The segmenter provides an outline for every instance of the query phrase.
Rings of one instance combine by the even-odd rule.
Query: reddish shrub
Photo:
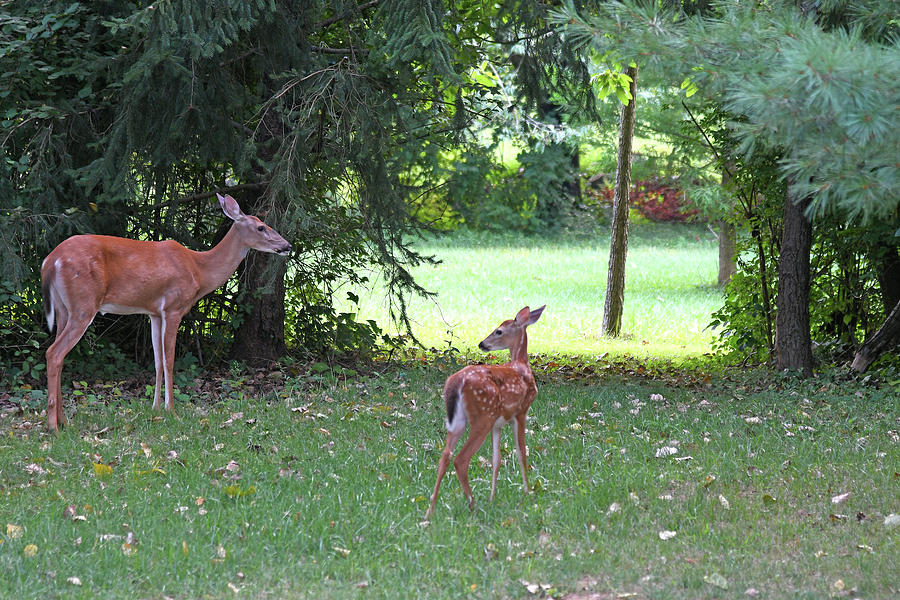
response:
[[[698,212],[683,199],[683,194],[673,179],[651,178],[632,183],[630,194],[630,206],[637,209],[647,218],[656,222],[688,222],[694,220]],[[598,200],[611,204],[613,197],[613,190],[610,186],[599,190],[595,194]]]

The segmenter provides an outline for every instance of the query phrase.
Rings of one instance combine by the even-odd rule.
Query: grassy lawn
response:
[[[438,295],[435,301],[413,299],[409,312],[415,324],[414,334],[426,345],[445,349],[448,343],[462,350],[474,347],[501,320],[512,317],[522,305],[548,305],[539,326],[553,335],[540,335],[536,328],[530,346],[534,352],[592,355],[603,354],[676,358],[699,355],[709,352],[714,333],[707,328],[711,313],[722,305],[722,296],[716,285],[718,252],[715,237],[702,225],[641,225],[630,228],[622,338],[613,340],[600,335],[608,265],[609,234],[557,241],[545,239],[480,235],[442,237],[420,244],[422,252],[435,255],[443,262],[435,267],[420,267],[413,272],[419,282]],[[382,326],[388,322],[384,296],[377,284],[362,294],[360,317],[376,319]]]
[[[523,499],[509,428],[503,434],[503,463],[497,499],[489,505],[490,469],[486,447],[470,469],[478,507],[470,514],[453,473],[447,477],[432,524],[422,524],[444,435],[438,389],[451,366],[441,363],[352,379],[287,379],[265,392],[252,377],[199,385],[177,418],[155,416],[145,399],[113,400],[116,391],[97,386],[78,404],[73,423],[56,438],[44,432],[35,412],[3,411],[0,428],[0,597],[271,598],[532,598],[536,597],[607,598],[744,598],[753,589],[763,598],[895,597],[899,590],[900,529],[884,519],[900,510],[898,406],[886,393],[836,382],[734,384],[700,377],[680,385],[612,374],[593,376],[603,365],[546,365],[539,374],[540,393],[530,415],[528,443],[534,492]]]
[[[177,417],[153,413],[145,391],[150,372],[135,380],[83,382],[73,394],[78,364],[68,364],[63,388],[72,424],[56,437],[44,432],[43,404],[20,401],[21,390],[0,390],[0,598],[567,598],[571,600],[734,598],[896,598],[900,584],[900,405],[892,391],[827,374],[802,382],[767,373],[704,372],[696,360],[688,371],[660,370],[648,357],[695,357],[709,351],[710,333],[704,329],[721,298],[713,286],[716,247],[707,232],[700,227],[636,227],[631,234],[624,342],[599,337],[606,267],[606,239],[561,242],[470,237],[432,240],[426,247],[445,261],[416,275],[438,294],[438,303],[414,303],[419,337],[440,349],[449,342],[468,353],[500,321],[525,304],[549,306],[530,332],[530,350],[536,355],[539,395],[530,412],[527,439],[533,493],[523,496],[510,430],[505,429],[498,497],[490,504],[489,447],[478,452],[470,470],[477,507],[470,513],[454,475],[448,472],[432,523],[423,523],[444,438],[441,385],[458,364],[453,353],[431,353],[432,360],[382,366],[368,373],[212,371],[193,379],[182,371]],[[363,298],[363,317],[385,314],[377,291]]]

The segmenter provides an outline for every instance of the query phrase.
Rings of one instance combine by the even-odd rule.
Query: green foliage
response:
[[[748,254],[737,273],[733,277],[726,287],[724,301],[722,307],[713,313],[710,326],[718,333],[713,345],[715,349],[723,352],[735,360],[747,360],[754,358],[761,363],[768,359],[770,348],[766,327],[767,309],[762,297],[758,256]],[[766,285],[771,286],[771,282],[766,281]]]
[[[564,226],[566,215],[566,195],[563,186],[574,178],[569,158],[563,145],[553,144],[540,149],[521,151],[517,157],[517,168],[513,169],[496,162],[492,148],[473,147],[462,153],[452,166],[447,187],[447,202],[462,218],[462,222],[470,229],[492,231],[518,231],[528,233],[549,233]]]
[[[796,35],[783,38],[777,47],[778,67],[766,69],[766,76],[741,79],[725,106],[737,113],[746,115],[747,120],[738,125],[737,134],[743,141],[743,151],[775,146],[787,149],[780,165],[796,197],[812,197],[810,213],[817,218],[829,213],[839,214],[849,221],[869,222],[891,217],[900,205],[895,189],[900,182],[900,170],[894,157],[900,155],[900,141],[894,133],[900,126],[896,107],[900,102],[900,60],[897,47],[868,43],[861,39],[858,31],[848,32],[842,29],[826,32],[815,26],[808,26]]]

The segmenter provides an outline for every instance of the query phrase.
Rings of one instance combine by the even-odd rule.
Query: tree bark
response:
[[[878,251],[873,258],[877,271],[877,276],[885,312],[888,313],[895,304],[900,301],[900,256],[897,245],[892,245],[882,240],[878,247]]]
[[[900,301],[898,301],[879,330],[863,343],[851,364],[851,368],[858,372],[865,372],[874,361],[883,353],[900,344]]]
[[[809,203],[808,197],[796,202],[788,192],[785,196],[784,227],[778,269],[779,282],[776,303],[776,336],[775,344],[778,369],[797,370],[807,377],[812,374],[813,362],[810,328],[809,301],[810,289],[810,254],[812,238],[812,227],[804,212]]]
[[[736,229],[733,224],[725,220],[717,220],[716,226],[718,241],[718,286],[723,287],[729,283],[731,279],[737,271],[735,258],[736,252]]]
[[[232,358],[253,365],[267,364],[281,358],[286,352],[284,333],[285,311],[285,292],[284,279],[286,271],[286,261],[262,252],[249,251],[239,271],[239,283],[237,299],[244,313],[244,317],[237,328],[231,353]],[[263,191],[249,204],[248,214],[256,214],[262,206]]]
[[[605,335],[616,337],[621,333],[621,323],[624,305],[625,272],[628,236],[628,217],[631,176],[633,134],[635,121],[636,87],[637,67],[628,67],[626,73],[631,77],[630,90],[632,99],[621,109],[617,164],[615,182],[607,285],[602,324],[602,330]]]
[[[718,242],[718,287],[725,287],[737,271],[736,258],[736,229],[733,223],[725,218],[716,220],[716,227]],[[731,175],[729,170],[726,166],[722,171],[722,188],[727,192],[730,187]],[[730,214],[732,209],[727,209]]]

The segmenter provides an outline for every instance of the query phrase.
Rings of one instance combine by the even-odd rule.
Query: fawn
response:
[[[503,424],[515,422],[513,428],[519,465],[526,495],[528,491],[525,442],[526,413],[538,393],[528,358],[526,328],[536,322],[544,310],[543,306],[531,312],[527,306],[520,310],[514,319],[504,321],[478,345],[482,351],[510,349],[510,362],[500,365],[473,365],[465,367],[452,375],[445,382],[443,394],[447,415],[445,424],[448,432],[445,447],[439,462],[437,479],[425,519],[429,520],[433,515],[441,482],[449,465],[451,455],[469,422],[470,426],[469,436],[454,460],[455,470],[470,508],[474,508],[474,500],[468,480],[468,470],[471,459],[483,444],[489,432],[492,432],[493,452],[492,463],[493,471],[490,501],[495,497],[500,459],[500,431]]]

